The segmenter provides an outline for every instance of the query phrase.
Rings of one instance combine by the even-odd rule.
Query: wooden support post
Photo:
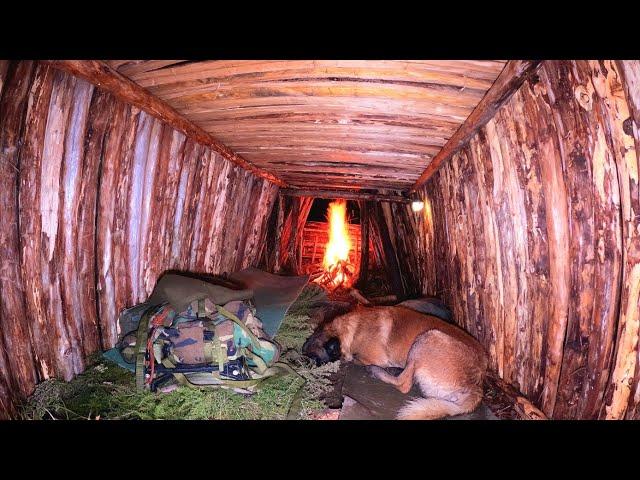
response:
[[[308,190],[285,188],[280,190],[283,195],[297,197],[307,197],[329,199],[362,200],[385,202],[410,203],[412,199],[399,195],[389,195],[368,193],[355,191],[341,190]]]
[[[281,269],[281,240],[284,223],[284,198],[280,193],[277,200],[277,217],[275,237],[274,242],[275,242],[274,257],[274,273],[279,273]]]
[[[360,210],[360,216],[361,238],[359,277],[357,284],[358,284],[359,288],[363,288],[367,285],[367,281],[369,265],[369,216],[366,201],[359,202]]]

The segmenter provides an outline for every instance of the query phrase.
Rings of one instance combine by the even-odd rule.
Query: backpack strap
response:
[[[232,388],[251,389],[267,379],[276,376],[292,374],[303,380],[303,384],[299,387],[292,401],[286,419],[296,419],[300,411],[303,387],[307,380],[285,362],[277,362],[268,367],[263,359],[245,347],[243,354],[256,365],[257,375],[249,380],[234,380],[222,378],[219,372],[197,372],[189,374],[179,373],[171,373],[179,385],[195,388],[205,388],[209,386],[226,386]],[[136,386],[137,390],[143,390],[145,383],[145,359],[147,347],[149,320],[155,309],[149,308],[143,314],[138,326],[136,346]],[[259,348],[261,341],[242,322],[238,317],[221,306],[216,305],[217,311],[236,324],[247,334],[253,345]],[[162,363],[168,368],[176,367],[165,358]],[[194,383],[190,380],[202,379],[204,383]],[[222,352],[218,353],[220,362]]]
[[[147,348],[148,330],[150,314],[151,314],[152,308],[148,308],[142,315],[138,326],[136,346],[136,386],[137,390],[143,390],[145,382],[145,359]]]
[[[255,348],[259,348],[260,344],[259,340],[246,326],[237,316],[222,307],[223,306],[216,305],[217,311],[224,316],[239,326],[247,335],[250,339]]]
[[[261,343],[254,333],[249,330],[246,326],[238,317],[221,306],[216,305],[218,312],[240,327],[246,334],[249,338],[254,349],[258,349],[261,348]],[[244,355],[255,364],[258,374],[262,374],[268,367],[265,361],[258,355],[254,353],[248,348],[244,348]]]
[[[226,386],[234,388],[240,388],[247,389],[255,386],[263,379],[239,380],[231,380],[221,378],[218,372],[198,372],[190,374],[176,373],[172,374],[178,383],[181,385],[194,388],[203,388],[211,386]],[[195,380],[197,379],[203,380],[203,383],[194,383],[190,380]]]
[[[279,375],[294,374],[304,381],[297,390],[292,400],[286,415],[286,420],[294,420],[299,419],[299,414],[301,410],[302,394],[304,385],[307,381],[288,365],[282,362],[278,362],[268,369],[262,377],[250,380],[238,381],[223,379],[216,372],[206,373],[194,373],[190,374],[176,373],[171,374],[175,379],[179,385],[191,388],[205,388],[213,386],[225,386],[230,388],[251,389],[255,387],[268,378]],[[198,379],[203,380],[203,383],[194,383],[191,381]]]

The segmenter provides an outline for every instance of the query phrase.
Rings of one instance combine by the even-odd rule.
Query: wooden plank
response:
[[[471,137],[493,117],[496,111],[510,99],[512,95],[522,84],[540,65],[540,61],[530,60],[511,60],[507,64],[494,83],[464,122],[448,141],[442,149],[431,161],[422,174],[411,188],[409,192],[414,192],[428,180],[440,166],[468,142]]]
[[[159,87],[164,86],[184,89],[198,85],[209,84],[216,85],[223,82],[244,83],[253,83],[258,79],[265,82],[270,82],[327,78],[339,79],[346,78],[358,78],[370,81],[380,80],[385,82],[410,81],[414,84],[425,84],[484,90],[488,89],[505,62],[501,61],[453,60],[402,61],[394,60],[371,61],[367,60],[260,60],[196,61],[156,71],[142,68],[145,63],[153,63],[158,61],[149,60],[145,62],[131,61],[139,64],[139,72],[130,77],[145,87]]]
[[[208,146],[228,160],[251,172],[258,177],[263,178],[281,187],[286,187],[285,183],[274,175],[250,163],[186,118],[164,102],[147,91],[129,79],[102,62],[91,60],[52,60],[54,61],[45,61],[54,67],[82,78],[113,94],[116,98],[142,109],[180,131],[200,144]]]
[[[348,200],[366,200],[384,202],[411,203],[411,199],[398,195],[391,195],[375,194],[362,192],[342,190],[316,190],[294,189],[281,189],[281,195],[297,197],[307,197],[329,199],[337,199],[342,198]]]

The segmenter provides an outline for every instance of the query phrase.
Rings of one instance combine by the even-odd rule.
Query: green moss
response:
[[[284,351],[290,348],[300,352],[303,344],[313,331],[313,327],[309,321],[309,314],[315,303],[326,300],[326,294],[324,290],[315,284],[310,284],[305,287],[296,301],[289,309],[285,318],[275,339],[281,344]]]
[[[265,381],[258,392],[250,396],[244,396],[225,389],[201,389],[180,387],[168,393],[137,392],[135,388],[135,379],[132,373],[96,355],[89,360],[87,370],[70,382],[53,379],[40,383],[34,393],[21,408],[22,417],[26,419],[235,419],[285,419],[295,395],[303,382],[300,378],[292,375],[272,378]],[[319,398],[330,386],[327,376],[337,369],[338,362],[316,367],[299,353],[305,340],[312,332],[308,314],[314,302],[322,299],[324,292],[313,284],[304,290],[285,318],[276,339],[283,347],[282,359],[290,364],[306,381],[303,388],[299,418],[305,419],[313,412],[326,407]]]

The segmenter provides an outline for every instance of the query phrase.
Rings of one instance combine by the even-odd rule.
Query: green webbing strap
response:
[[[300,375],[296,371],[296,375],[301,378],[302,378],[303,382],[298,389],[295,394],[292,400],[286,419],[289,420],[294,420],[299,419],[300,412],[302,407],[301,403],[302,399],[303,388],[306,383],[306,379]]]
[[[166,357],[162,359],[161,364],[167,368],[171,369],[174,368],[175,368],[175,364],[172,362]]]
[[[214,350],[214,361],[217,361],[219,373],[224,370],[224,365],[227,360],[226,347],[222,345],[219,338],[217,334],[214,333],[214,338],[213,342]]]
[[[137,390],[143,390],[145,382],[145,365],[144,367],[148,335],[148,327],[151,309],[151,308],[144,312],[140,320],[137,332],[136,351],[137,349],[136,358],[136,386]]]
[[[260,357],[248,349],[244,347],[244,355],[256,365],[255,369],[260,376],[268,369],[266,362]]]
[[[237,388],[249,388],[258,384],[263,379],[239,380],[231,380],[223,379],[215,372],[208,373],[200,372],[186,375],[182,373],[172,373],[178,383],[184,386],[197,388],[222,385]],[[211,383],[192,383],[189,379],[193,379],[200,378]]]
[[[216,305],[218,312],[239,326],[248,336],[254,348],[260,348],[261,346],[260,340],[252,333],[238,317],[220,306]],[[258,374],[261,374],[268,369],[266,362],[256,354],[245,348],[245,355],[255,363]]]
[[[202,372],[197,372],[189,374],[177,373],[172,373],[180,385],[196,387],[202,387],[222,385],[239,388],[245,388],[257,385],[268,378],[281,374],[283,370],[288,374],[293,374],[303,379],[298,373],[285,363],[279,362],[264,371],[264,373],[257,378],[253,378],[249,380],[239,380],[223,379],[218,372],[212,372],[208,373]],[[193,383],[188,379],[192,379],[215,380],[210,383]]]
[[[205,341],[203,345],[204,356],[206,363],[214,363],[216,360],[215,350],[214,343],[206,341]],[[215,342],[215,338],[214,336],[214,340]]]
[[[237,316],[218,305],[216,305],[217,311],[221,314],[229,319],[239,326],[247,335],[250,339],[255,348],[260,348],[260,341],[246,326]]]
[[[306,380],[287,364],[282,362],[278,362],[267,369],[261,377],[248,380],[234,380],[222,379],[218,372],[204,373],[193,373],[188,375],[181,373],[173,373],[174,378],[180,385],[192,388],[202,388],[222,386],[233,388],[249,389],[256,386],[263,381],[269,378],[283,373],[288,374],[293,374],[304,381],[297,390],[292,400],[287,414],[286,419],[298,419],[300,413],[303,389]],[[191,380],[201,379],[212,383],[193,383]]]
[[[298,388],[291,402],[286,418],[288,420],[293,420],[298,419],[302,407],[301,403],[302,399],[303,388],[306,383],[306,379],[296,372],[292,367],[287,364],[283,362],[276,362],[271,368],[275,367],[284,370],[288,374],[292,374],[301,379],[302,379],[303,383]]]
[[[301,404],[303,387],[306,383],[306,379],[299,374],[287,364],[283,362],[275,362],[272,366],[267,368],[266,364],[262,358],[245,349],[245,355],[256,364],[260,378],[256,379],[258,382],[278,374],[279,369],[283,370],[289,374],[292,374],[302,379],[303,383],[298,389],[292,401],[289,411],[287,415],[287,419],[297,419],[301,408]],[[237,316],[228,311],[221,306],[216,305],[217,311],[224,316],[238,325],[249,337],[253,345],[259,348],[260,344],[259,339],[244,325]]]

